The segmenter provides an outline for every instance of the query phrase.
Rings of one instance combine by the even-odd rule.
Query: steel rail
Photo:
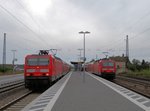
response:
[[[142,85],[149,87],[150,87],[150,81],[143,80],[141,79],[133,78],[121,76],[117,76],[116,79],[124,80],[130,82]]]
[[[33,92],[31,91],[29,91],[19,97],[15,99],[12,101],[11,101],[3,106],[0,106],[0,111],[2,111],[6,109],[15,103],[24,98]]]
[[[147,97],[150,98],[150,82],[148,81],[143,80],[139,79],[126,77],[118,76],[117,76],[115,80],[113,82],[117,84],[127,88],[142,95]]]
[[[0,87],[0,93],[2,93],[16,88],[20,87],[24,85],[24,81],[20,81],[20,82],[12,84],[6,85],[2,87]]]

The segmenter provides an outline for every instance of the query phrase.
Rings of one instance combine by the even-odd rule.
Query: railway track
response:
[[[0,111],[1,111],[5,110],[13,104],[17,102],[25,97],[31,93],[33,92],[31,91],[29,91],[24,94],[18,97],[11,101],[6,104],[4,104],[4,105],[0,107]]]
[[[0,96],[0,111],[19,111],[23,108],[43,92],[45,90],[43,87],[43,90],[36,90],[35,92],[27,89],[24,87],[24,83],[20,82],[18,82],[18,83],[6,85],[5,86],[0,88],[0,93],[1,91]]]
[[[21,111],[16,109],[20,109],[18,107],[22,108],[20,107],[22,106],[23,108],[23,104],[17,107],[15,105],[15,108],[18,108],[13,110],[13,108],[10,109],[10,107],[20,101],[32,94],[33,96],[32,91],[30,91],[27,89],[25,89],[24,84],[24,80],[17,80],[19,81],[5,82],[0,84],[0,101],[1,99],[0,104],[0,111]],[[31,97],[29,97],[30,99],[26,102],[30,102],[30,100],[33,100],[35,96]],[[25,103],[24,101],[24,105],[26,105]]]
[[[113,81],[117,84],[123,86],[138,93],[143,95],[149,98],[150,98],[150,81],[143,80],[139,79],[126,77],[122,76],[117,76],[115,80]]]
[[[35,93],[34,91],[31,91],[25,88],[24,83],[24,81],[20,80],[21,81],[13,82],[9,82],[4,84],[0,84],[0,111],[19,111],[23,108],[38,96],[46,90],[46,86],[44,89],[44,86],[41,90],[37,89],[36,89]]]
[[[14,100],[15,101],[12,101],[9,103],[5,105],[0,108],[0,111],[20,111],[22,109],[28,104],[41,94],[42,93],[35,93],[31,91],[29,91],[27,92]]]
[[[1,84],[0,87],[0,93],[3,93],[17,88],[20,87],[24,86],[24,81],[22,79],[21,81],[13,82],[14,83],[9,83]]]

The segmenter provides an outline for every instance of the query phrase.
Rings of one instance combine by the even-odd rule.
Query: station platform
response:
[[[86,72],[71,72],[68,74],[59,81],[31,103],[25,107],[22,111],[150,111],[150,99],[142,96],[138,94],[120,86],[113,83],[102,78]]]

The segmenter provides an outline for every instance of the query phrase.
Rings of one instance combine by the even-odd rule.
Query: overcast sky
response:
[[[130,59],[132,60],[133,58],[141,60],[144,59],[150,62],[150,50],[149,52],[150,44],[150,0],[0,0],[0,63],[2,63],[3,45],[3,36],[4,32],[7,33],[7,63],[11,63],[13,54],[11,50],[17,50],[16,57],[19,60],[15,63],[24,63],[24,57],[28,54],[32,54],[36,53],[41,49],[53,49],[51,48],[59,49],[57,56],[61,58],[66,61],[77,61],[79,57],[79,48],[83,48],[83,36],[77,32],[82,31],[88,31],[92,33],[86,35],[86,56],[88,61],[95,57],[102,58],[106,56],[102,52],[109,52],[108,56],[115,56],[122,55],[125,51],[125,43],[126,35],[129,35],[129,39]]]

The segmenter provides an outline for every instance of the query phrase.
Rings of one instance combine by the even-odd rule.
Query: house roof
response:
[[[109,57],[110,59],[118,62],[126,62],[127,58],[127,57],[115,56],[111,57]]]

